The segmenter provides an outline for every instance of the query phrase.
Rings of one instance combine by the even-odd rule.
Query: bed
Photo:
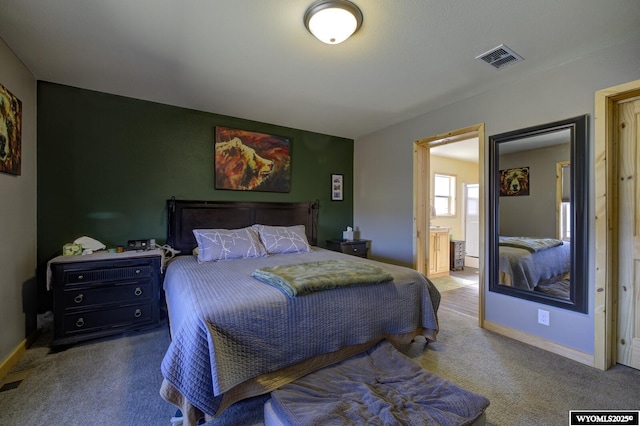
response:
[[[531,291],[538,291],[564,298],[569,298],[569,288],[571,257],[571,247],[570,242],[547,238],[513,237],[500,236],[499,241],[499,280],[500,284]]]
[[[164,378],[160,392],[163,398],[180,408],[186,424],[195,424],[203,415],[214,416],[239,400],[266,393],[316,370],[366,350],[385,338],[397,344],[406,344],[419,335],[434,341],[438,332],[437,312],[440,296],[436,288],[421,274],[411,269],[355,257],[317,247],[318,203],[250,203],[172,200],[168,200],[169,224],[167,243],[182,253],[167,264],[163,286],[169,314],[172,341],[160,367]],[[324,265],[328,262],[357,263],[363,267],[385,271],[391,280],[368,284],[356,284],[299,295],[292,297],[279,288],[266,284],[251,275],[258,270],[314,264]],[[242,258],[202,262],[204,244],[200,241],[202,230],[236,230],[253,229],[256,224],[263,225],[259,238],[268,249],[265,256],[255,254],[254,247],[244,251],[252,255]],[[305,233],[307,248],[280,253],[270,243],[270,233],[276,229],[280,232],[292,230]],[[294,247],[303,238],[292,238]],[[191,253],[197,245],[199,251],[197,256]]]

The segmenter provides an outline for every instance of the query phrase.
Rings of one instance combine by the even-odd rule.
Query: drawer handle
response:
[[[83,294],[79,294],[74,298],[74,302],[77,303],[81,303],[83,300]]]
[[[136,296],[140,296],[143,292],[140,287],[137,287],[134,292],[134,293]]]
[[[357,248],[353,248],[353,251],[356,252],[359,250]]]
[[[136,274],[140,274],[141,272],[140,268],[139,270],[138,268],[135,272]]]
[[[135,317],[138,318],[142,315],[142,313],[140,309],[136,309],[135,313],[134,314]]]
[[[84,278],[84,276],[82,275],[78,275],[78,280],[83,280]]]
[[[79,318],[76,322],[76,327],[79,328],[83,327],[84,325],[84,320],[83,318]]]

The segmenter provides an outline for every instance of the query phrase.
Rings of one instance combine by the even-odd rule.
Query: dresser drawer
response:
[[[340,252],[347,254],[365,258],[369,257],[368,256],[368,244],[370,240],[342,240],[333,239],[329,240],[326,240],[327,244],[327,249]]]
[[[153,314],[152,316],[153,308],[150,300],[148,303],[114,308],[97,311],[88,311],[75,313],[65,314],[64,319],[64,336],[69,336],[80,333],[94,332],[104,329],[111,330],[117,328],[125,328],[129,329],[138,326],[142,326],[152,322]]]
[[[95,306],[126,302],[129,303],[139,303],[152,297],[153,287],[152,282],[147,279],[147,282],[119,284],[97,288],[93,288],[89,287],[83,288],[72,287],[72,289],[64,291],[64,304],[65,310],[70,310]]]
[[[134,266],[98,269],[72,270],[66,271],[64,275],[64,283],[68,285],[87,284],[85,283],[112,281],[129,280],[134,280],[146,278],[150,278],[153,270],[151,265],[138,265]]]
[[[344,253],[361,257],[367,257],[367,250],[366,243],[350,243],[344,242],[346,243],[342,243],[342,252]]]

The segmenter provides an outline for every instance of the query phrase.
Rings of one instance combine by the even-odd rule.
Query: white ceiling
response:
[[[479,160],[479,140],[476,136],[475,138],[468,139],[440,145],[430,148],[430,155],[432,155],[454,159],[469,162],[477,163]]]
[[[365,16],[361,29],[342,45],[330,46],[317,41],[303,26],[303,15],[311,0],[0,0],[0,36],[37,79],[348,138],[357,138],[487,90],[541,72],[605,48],[640,37],[640,0],[355,0]],[[522,62],[498,71],[474,57],[504,43],[526,59]]]

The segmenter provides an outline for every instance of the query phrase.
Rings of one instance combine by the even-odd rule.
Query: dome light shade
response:
[[[349,1],[345,0],[319,0],[310,5],[304,16],[305,27],[317,38],[321,41],[327,44],[339,44],[347,39],[360,28],[363,18],[361,11],[356,5]]]

